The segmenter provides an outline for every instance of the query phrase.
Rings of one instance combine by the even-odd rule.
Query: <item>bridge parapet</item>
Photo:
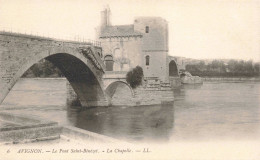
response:
[[[74,39],[69,37],[65,38],[57,38],[45,36],[36,35],[32,34],[28,34],[24,33],[14,32],[2,30],[0,30],[0,33],[3,34],[11,36],[11,35],[15,36],[19,36],[28,38],[32,38],[42,40],[51,40],[64,42],[80,44],[86,44],[101,48],[101,42],[93,40],[83,38],[79,39],[78,37],[78,39],[74,38]]]

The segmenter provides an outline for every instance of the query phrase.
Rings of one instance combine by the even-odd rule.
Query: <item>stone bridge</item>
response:
[[[133,98],[135,98],[135,93],[133,89],[126,81],[126,76],[127,72],[125,71],[106,71],[106,72],[103,77],[104,87],[105,85],[105,90],[106,94],[112,105],[128,105],[133,102]],[[115,95],[115,94],[117,90],[117,95]]]
[[[162,82],[158,79],[154,79],[154,77],[148,78],[144,78],[143,85],[138,87],[134,89],[126,82],[126,72],[120,71],[107,71],[103,76],[103,82],[108,101],[109,101],[109,105],[116,106],[130,106],[149,105],[172,104],[174,100],[173,92],[170,86],[170,83],[166,83]],[[67,86],[67,104],[69,105],[77,101],[78,97],[69,84]]]
[[[171,88],[176,88],[180,86],[181,86],[181,80],[179,74],[180,69],[183,69],[182,62],[178,61],[177,62],[177,58],[170,56],[169,55],[167,59],[168,61],[169,77],[169,82],[171,86]]]
[[[42,37],[8,32],[0,32],[0,105],[4,99],[20,77],[33,65],[43,59],[47,60],[54,64],[62,72],[69,82],[78,96],[82,105],[87,107],[92,106],[107,106],[109,102],[106,95],[102,78],[105,68],[102,59],[102,48],[92,43],[87,43],[72,41],[66,41]]]

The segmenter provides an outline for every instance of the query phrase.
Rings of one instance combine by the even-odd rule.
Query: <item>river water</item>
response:
[[[128,107],[124,106],[103,108],[102,107],[86,109],[71,108],[65,105],[66,99],[66,79],[21,79],[13,88],[6,98],[1,106],[1,110],[7,110],[10,112],[36,115],[51,120],[56,121],[63,125],[70,125],[87,130],[119,139],[129,141],[147,142],[145,141],[166,142],[187,140],[191,141],[228,140],[232,139],[247,140],[260,140],[260,82],[206,82],[202,85],[185,85],[174,91],[175,101],[173,105],[165,106],[158,105],[154,106],[148,106]]]

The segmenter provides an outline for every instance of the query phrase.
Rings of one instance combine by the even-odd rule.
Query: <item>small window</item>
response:
[[[145,31],[147,33],[149,33],[149,26],[146,26]]]
[[[145,58],[146,60],[146,66],[149,66],[150,56],[147,55]]]

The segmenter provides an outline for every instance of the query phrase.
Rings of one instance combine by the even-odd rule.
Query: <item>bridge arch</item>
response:
[[[101,79],[103,72],[102,68],[97,68],[92,61],[79,51],[77,47],[71,47],[71,45],[64,45],[61,41],[61,44],[52,46],[55,41],[45,40],[39,41],[40,44],[28,45],[28,39],[23,39],[22,44],[24,43],[25,45],[20,44],[16,46],[11,46],[14,48],[10,48],[10,46],[1,44],[5,50],[7,50],[9,54],[7,61],[10,63],[6,65],[4,69],[1,68],[0,90],[0,104],[1,104],[12,88],[22,75],[32,66],[36,63],[43,59],[45,59],[49,61],[59,69],[67,79],[71,85],[78,96],[80,101],[82,105],[87,107],[92,106],[108,106],[104,90],[102,79]],[[0,52],[1,56],[1,63],[5,55],[5,52]],[[15,37],[17,39],[11,39],[11,41],[17,41],[22,39]],[[89,47],[92,51],[93,53],[93,48]],[[5,73],[2,71],[6,71]]]
[[[169,64],[169,76],[172,77],[178,77],[179,76],[179,72],[177,64],[175,61],[176,60],[171,60]]]
[[[111,83],[106,87],[105,91],[107,95],[111,100],[112,98],[115,93],[117,88],[121,86],[126,86],[129,90],[131,94],[131,98],[133,98],[135,95],[133,90],[131,86],[127,83],[123,81],[115,81]]]

